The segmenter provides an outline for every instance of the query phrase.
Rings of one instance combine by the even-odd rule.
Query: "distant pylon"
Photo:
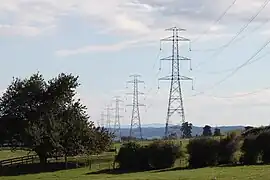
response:
[[[107,104],[106,111],[106,118],[107,116],[106,121],[106,127],[110,133],[111,131],[112,133],[111,122],[111,110],[114,110],[108,105]]]
[[[180,72],[180,61],[191,61],[191,59],[181,56],[180,57],[179,46],[179,42],[182,41],[189,41],[187,42],[191,41],[178,35],[180,31],[185,31],[185,29],[181,29],[176,27],[173,27],[165,30],[170,31],[172,31],[172,36],[169,37],[164,39],[161,39],[161,41],[172,41],[172,55],[168,57],[160,59],[163,60],[171,61],[171,74],[162,78],[158,79],[161,80],[165,80],[170,81],[170,89],[169,96],[167,113],[165,131],[165,137],[168,137],[169,133],[169,126],[170,118],[175,112],[179,113],[181,117],[181,121],[180,125],[185,122],[185,117],[183,101],[182,97],[181,82],[183,80],[191,80],[193,83],[193,79],[185,76],[182,76]],[[190,70],[192,70],[191,67],[191,63],[190,66]],[[180,130],[181,132],[181,128],[180,126]],[[193,84],[192,87],[193,89]]]
[[[114,98],[115,104],[115,108],[113,108],[115,111],[115,115],[114,128],[113,132],[116,137],[119,138],[120,143],[122,139],[121,128],[121,124],[120,120],[123,116],[120,115],[120,110],[124,109],[122,108],[120,108],[120,103],[123,102],[120,98],[121,97],[117,96],[115,97]]]
[[[99,125],[100,127],[104,127],[104,125],[105,115],[103,111],[101,114],[101,117],[99,121]]]
[[[140,110],[139,107],[141,106],[145,106],[144,104],[140,104],[139,101],[139,95],[143,94],[145,93],[139,92],[139,83],[143,83],[145,82],[138,79],[138,78],[142,76],[138,75],[132,75],[129,77],[131,77],[134,79],[126,82],[132,84],[133,84],[133,92],[131,93],[126,93],[133,96],[132,100],[132,104],[126,105],[128,106],[132,106],[132,112],[130,128],[130,137],[134,137],[134,132],[135,128],[137,128],[139,129],[140,137],[142,140],[143,138],[141,126]]]

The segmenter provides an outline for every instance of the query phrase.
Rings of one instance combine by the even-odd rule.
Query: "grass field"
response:
[[[182,170],[172,169],[164,171],[155,171],[132,173],[121,174],[113,173],[108,173],[96,170],[97,167],[100,170],[110,168],[112,167],[111,164],[113,157],[110,153],[105,156],[105,154],[100,157],[106,161],[92,165],[94,165],[90,171],[89,168],[84,168],[68,170],[65,170],[47,173],[34,174],[15,176],[4,176],[0,177],[1,180],[30,180],[34,179],[47,180],[73,180],[77,179],[88,180],[92,179],[103,180],[107,179],[114,180],[165,180],[169,179],[176,180],[193,180],[197,179],[204,180],[210,180],[216,178],[216,180],[243,180],[247,179],[258,180],[262,180],[269,179],[270,174],[269,170],[270,166],[256,166],[222,167],[208,168],[192,170]],[[14,157],[23,156],[28,152],[22,151],[18,151],[12,152],[9,150],[0,151],[0,160]],[[182,142],[184,147],[188,144],[188,139]],[[140,143],[144,145],[151,143],[151,141],[145,141]],[[119,149],[121,145],[120,143],[113,146],[118,149]],[[177,161],[175,166],[179,166],[179,162]],[[97,157],[92,157],[93,161]]]
[[[1,150],[0,148],[0,160],[3,160],[13,158],[24,156],[25,156],[29,153],[27,151],[19,150],[15,151],[7,150]]]
[[[74,170],[60,171],[52,173],[45,173],[29,175],[25,175],[13,177],[0,177],[1,180],[33,180],[37,179],[42,180],[73,180],[77,179],[84,180],[92,180],[90,179],[105,180],[109,179],[112,180],[169,180],[212,180],[215,176],[217,180],[264,180],[269,179],[270,174],[269,170],[270,166],[245,166],[241,167],[234,167],[212,168],[208,168],[193,170],[168,170],[163,172],[155,171],[144,172],[123,174],[96,174],[92,171],[90,171],[86,168],[76,169]]]

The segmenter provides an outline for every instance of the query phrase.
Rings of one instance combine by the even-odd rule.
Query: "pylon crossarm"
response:
[[[171,80],[172,78],[172,76],[166,76],[158,79],[159,81],[166,80]]]
[[[165,38],[164,38],[160,40],[161,42],[164,41],[168,42],[172,41],[177,42],[177,41],[190,42],[190,40],[186,38],[177,36],[176,37],[172,36],[169,37]]]
[[[170,28],[165,29],[165,31],[185,31],[187,30],[182,28],[178,28],[175,26]]]
[[[184,76],[180,76],[180,79],[183,80],[191,80],[192,81],[194,79]]]
[[[178,59],[182,61],[186,61],[184,60],[190,61],[191,59],[186,57],[180,56],[178,56]]]

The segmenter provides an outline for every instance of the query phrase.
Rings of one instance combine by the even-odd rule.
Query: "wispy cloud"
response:
[[[210,0],[199,0],[195,1],[177,0],[169,0],[165,1],[161,0],[90,0],[31,0],[26,1],[20,0],[2,0],[0,6],[1,13],[3,17],[11,17],[8,23],[0,23],[0,35],[14,35],[37,36],[58,28],[62,18],[68,18],[72,16],[80,17],[88,22],[93,22],[93,26],[98,27],[100,31],[107,33],[109,35],[115,34],[128,36],[130,40],[114,44],[96,45],[92,45],[70,49],[63,48],[56,52],[57,55],[64,56],[72,55],[89,52],[119,51],[127,47],[134,47],[137,39],[141,39],[141,43],[147,43],[155,41],[165,35],[162,31],[166,28],[174,25],[187,28],[189,33],[193,36],[202,32],[209,27],[232,1],[224,0],[218,0],[214,3]],[[211,28],[210,35],[202,39],[207,40],[212,40],[216,38],[225,37],[231,33],[228,27],[235,22],[239,23],[253,15],[262,4],[264,0],[258,0],[255,2],[252,0],[238,0],[237,2],[224,18],[218,25]],[[256,18],[255,22],[269,17],[269,7],[267,7],[260,16]],[[145,42],[144,38],[148,39]]]
[[[113,44],[98,45],[94,45],[82,47],[74,49],[65,49],[56,51],[56,55],[59,56],[69,56],[73,55],[86,53],[93,52],[111,52],[120,51],[126,48],[135,47],[139,45],[138,43],[141,41],[137,40],[134,40],[132,41],[126,41]],[[145,43],[144,45],[146,45]]]
[[[139,34],[146,34],[156,29],[163,29],[176,23],[189,29],[198,30],[209,26],[213,20],[220,15],[220,13],[232,2],[225,0],[219,0],[213,4],[212,0],[184,1],[186,0],[170,0],[166,1],[154,0],[109,0],[111,1],[103,0],[60,0],[56,1],[52,0],[30,0],[26,1],[20,0],[2,0],[0,6],[1,14],[12,17],[12,22],[8,25],[12,25],[15,27],[25,26],[34,27],[40,29],[50,26],[57,26],[62,17],[75,16],[79,16],[90,20],[99,20],[98,22],[103,28],[120,34],[124,33]],[[236,4],[229,13],[227,18],[231,21],[236,21],[242,18],[241,17],[249,15],[256,11],[256,8],[262,4],[263,0],[259,0],[255,2],[252,0],[238,0]],[[270,14],[266,9],[264,16],[259,17],[266,17]],[[231,13],[234,17],[230,16]]]

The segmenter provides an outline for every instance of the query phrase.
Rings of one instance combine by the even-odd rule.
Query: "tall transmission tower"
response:
[[[181,118],[181,124],[185,122],[185,117],[181,85],[181,81],[186,80],[191,80],[193,83],[193,79],[185,76],[182,76],[180,72],[180,61],[189,61],[191,62],[191,59],[181,56],[180,55],[179,47],[179,43],[183,41],[189,42],[190,40],[183,37],[179,36],[179,32],[184,31],[186,30],[184,29],[179,28],[175,27],[171,27],[173,28],[166,29],[166,31],[171,31],[173,35],[167,38],[161,39],[161,43],[163,41],[167,41],[172,42],[172,55],[168,57],[160,59],[162,61],[164,60],[171,61],[171,71],[170,75],[161,78],[158,80],[163,80],[170,81],[170,87],[167,113],[165,131],[165,137],[168,137],[169,133],[169,124],[171,116],[176,112],[180,114]],[[190,65],[190,70],[191,68],[191,64]]]
[[[99,121],[99,125],[100,127],[104,127],[104,125],[105,115],[103,111],[101,114],[101,117]]]
[[[130,128],[130,137],[134,137],[135,129],[136,128],[140,129],[139,130],[141,140],[142,138],[143,140],[141,125],[140,111],[139,107],[141,106],[145,106],[144,104],[140,104],[139,101],[139,95],[145,94],[141,92],[139,92],[139,85],[140,83],[144,83],[144,81],[139,80],[140,75],[135,75],[137,74],[129,76],[134,79],[126,82],[133,85],[133,92],[131,93],[126,93],[133,96],[132,100],[132,104],[126,105],[128,106],[132,106],[132,112]]]
[[[123,102],[120,98],[121,97],[118,96],[114,97],[115,105],[115,107],[113,109],[115,110],[115,114],[114,118],[115,116],[114,127],[114,131],[113,129],[114,134],[118,137],[120,142],[121,142],[122,135],[121,132],[121,124],[120,120],[123,116],[120,115],[120,110],[124,109],[122,108],[120,108],[120,103]]]
[[[111,110],[114,110],[108,105],[107,104],[106,111],[106,127],[110,133],[111,131],[112,128],[111,127]]]

